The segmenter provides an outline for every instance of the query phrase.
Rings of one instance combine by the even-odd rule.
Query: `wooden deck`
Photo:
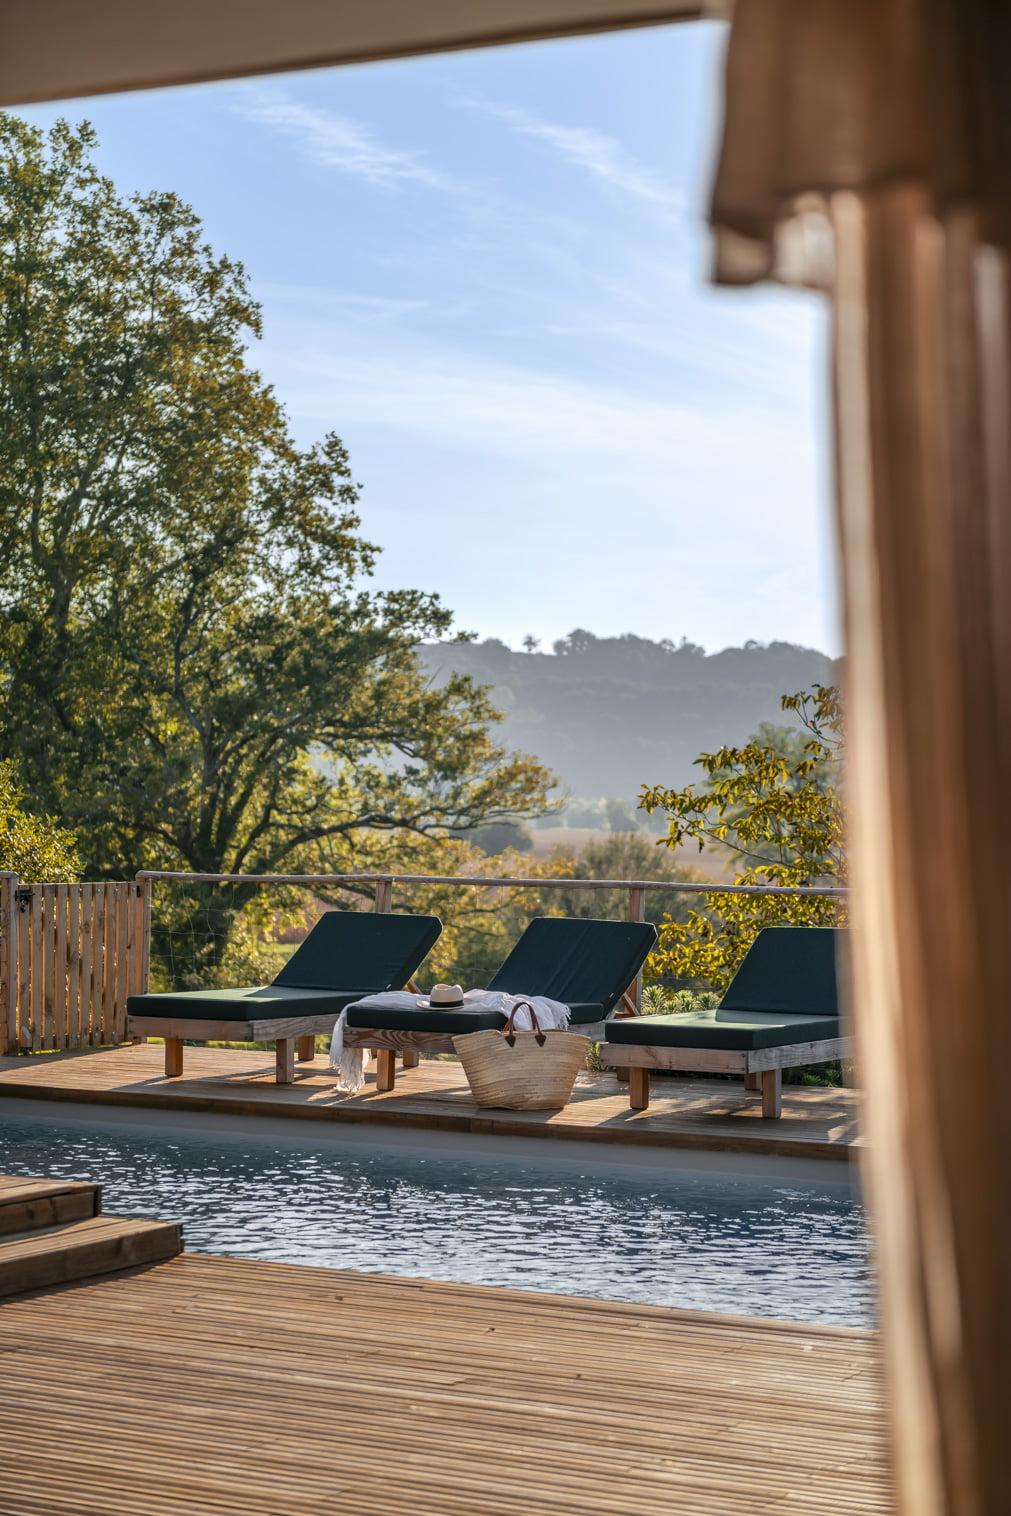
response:
[[[13,1433],[0,1441],[0,1510],[20,1516],[503,1516],[873,1516],[892,1511],[885,1472],[876,1348],[871,1334],[186,1254],[150,1269],[11,1300],[0,1311],[5,1421]]]
[[[324,1057],[298,1067],[302,1076],[291,1086],[275,1085],[273,1053],[209,1048],[186,1048],[186,1077],[167,1081],[163,1075],[163,1048],[158,1045],[140,1045],[90,1052],[0,1059],[0,1095],[41,1099],[340,1122],[360,1122],[487,1134],[532,1136],[660,1147],[846,1160],[860,1144],[856,1132],[857,1095],[853,1090],[786,1087],[780,1121],[763,1120],[760,1100],[731,1082],[655,1080],[649,1110],[630,1112],[626,1090],[619,1091],[613,1075],[583,1076],[571,1103],[559,1113],[482,1111],[473,1102],[460,1065],[449,1061],[423,1061],[419,1067],[399,1074],[395,1091],[380,1094],[371,1075],[363,1091],[354,1096],[339,1095]]]

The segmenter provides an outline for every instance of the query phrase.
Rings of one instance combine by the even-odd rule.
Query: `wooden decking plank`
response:
[[[9,1301],[0,1315],[6,1405],[27,1435],[0,1449],[0,1460],[32,1471],[23,1516],[196,1516],[309,1516],[323,1509],[340,1516],[626,1516],[724,1516],[732,1509],[763,1516],[885,1516],[892,1510],[884,1466],[876,1342],[869,1332],[718,1317],[640,1306],[185,1254],[145,1271]],[[383,1447],[396,1447],[396,1458],[376,1458]]]
[[[253,1051],[196,1047],[186,1049],[186,1077],[165,1080],[160,1044],[30,1058],[0,1058],[0,1095],[144,1108],[275,1117],[504,1136],[528,1136],[658,1147],[846,1160],[855,1156],[860,1144],[856,1131],[857,1095],[853,1090],[786,1087],[782,1120],[763,1120],[760,1101],[733,1082],[656,1080],[650,1109],[634,1113],[611,1075],[584,1076],[568,1106],[557,1112],[486,1111],[475,1106],[458,1063],[431,1059],[399,1075],[395,1091],[379,1094],[372,1079],[357,1096],[340,1095],[324,1058],[299,1066],[299,1078],[289,1087],[274,1084],[274,1056]]]

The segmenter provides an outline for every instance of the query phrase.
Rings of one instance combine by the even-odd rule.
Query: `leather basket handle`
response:
[[[532,1004],[526,1000],[521,1000],[514,1005],[501,1032],[510,1048],[515,1046],[516,1034],[513,1023],[516,1015],[520,1010],[525,1008],[530,1012],[531,1025],[538,1044],[543,1047],[546,1041],[546,1035],[541,1029],[537,1014]]]

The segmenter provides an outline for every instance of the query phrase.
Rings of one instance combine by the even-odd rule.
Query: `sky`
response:
[[[80,101],[22,112],[35,121],[91,119],[100,136],[99,163],[123,191],[172,188],[197,209],[213,247],[244,261],[265,325],[251,357],[275,389],[302,444],[334,429],[346,442],[362,493],[363,534],[383,548],[375,583],[439,592],[461,628],[517,646],[529,634],[547,645],[574,629],[696,641],[712,651],[748,640],[790,640],[838,653],[826,414],[825,314],[816,296],[772,289],[719,291],[709,285],[705,205],[713,158],[722,27],[701,23]]]

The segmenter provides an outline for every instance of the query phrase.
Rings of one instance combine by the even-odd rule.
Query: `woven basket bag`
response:
[[[462,1063],[475,1099],[479,1106],[526,1110],[559,1109],[570,1099],[576,1075],[584,1066],[590,1039],[565,1030],[542,1031],[533,1007],[527,1001],[519,1001],[501,1030],[484,1030],[453,1038],[453,1046]],[[529,1010],[533,1031],[515,1031],[513,1024],[516,1013],[523,1008]]]

